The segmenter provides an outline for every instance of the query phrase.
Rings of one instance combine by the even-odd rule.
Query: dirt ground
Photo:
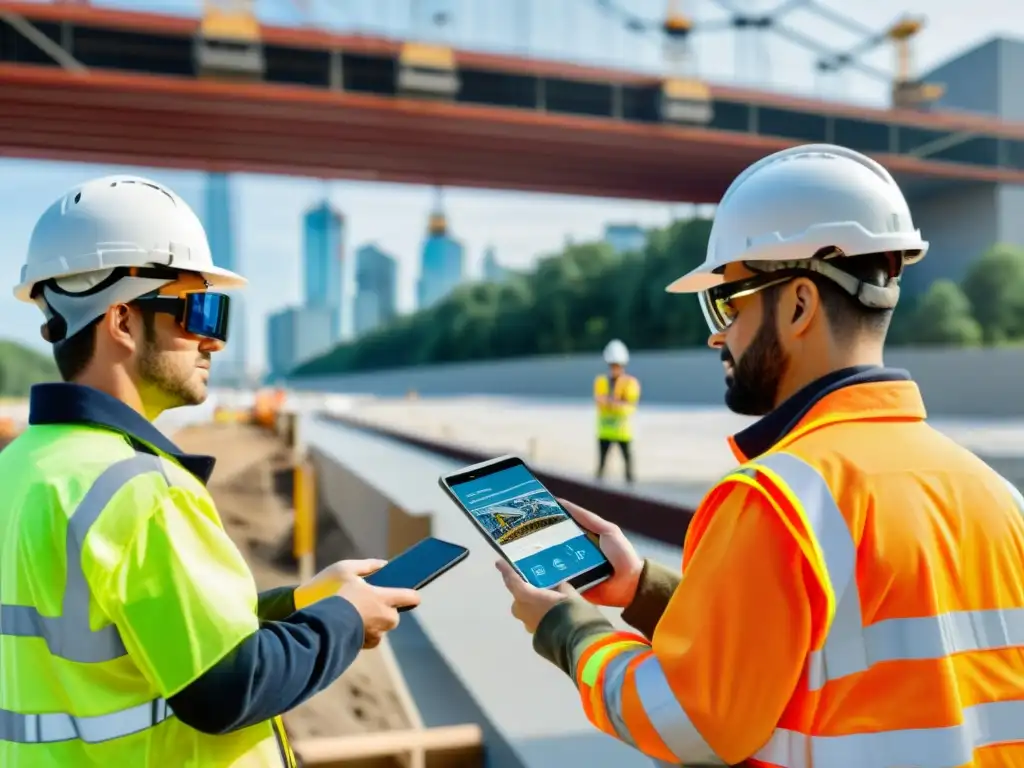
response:
[[[183,450],[217,456],[218,462],[209,486],[227,530],[247,560],[260,590],[297,582],[294,569],[273,564],[290,540],[290,513],[287,502],[275,489],[275,474],[288,469],[290,463],[287,450],[275,437],[254,427],[241,425],[204,425],[187,428],[177,432],[174,439]],[[293,740],[361,733],[409,727],[379,653],[365,650],[353,665],[332,686],[284,717],[286,726]]]

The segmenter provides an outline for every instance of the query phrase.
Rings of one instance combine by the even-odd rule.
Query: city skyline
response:
[[[375,241],[353,247],[347,242],[348,218],[327,197],[312,202],[302,214],[300,263],[302,294],[298,303],[270,312],[263,318],[266,358],[263,367],[251,366],[247,374],[281,377],[295,366],[336,346],[382,327],[404,313],[398,309],[398,258],[379,247]],[[406,312],[422,310],[441,300],[462,283],[471,280],[496,281],[503,280],[509,271],[498,260],[494,244],[489,242],[483,250],[478,268],[472,276],[466,270],[465,248],[448,228],[443,189],[435,188],[420,253],[416,283],[416,301]],[[225,185],[217,175],[211,175],[206,184],[206,194]],[[232,233],[217,221],[212,226],[223,240]],[[635,225],[622,225],[627,232],[645,232]],[[238,268],[245,268],[235,262],[233,254],[227,259]],[[609,226],[604,226],[604,236],[608,238]]]

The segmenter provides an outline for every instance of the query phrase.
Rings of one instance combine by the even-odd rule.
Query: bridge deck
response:
[[[423,605],[405,616],[392,645],[425,718],[450,718],[430,682],[442,674],[425,663],[424,643],[439,655],[434,665],[442,664],[453,670],[485,720],[505,744],[491,754],[494,767],[558,768],[573,764],[593,768],[649,768],[650,760],[594,730],[585,719],[573,685],[559,671],[533,653],[528,635],[509,613],[509,599],[493,566],[495,555],[468,520],[439,489],[436,479],[444,472],[457,467],[452,462],[354,430],[309,419],[304,426],[307,441],[389,495],[394,503],[409,510],[432,511],[434,535],[468,546],[472,553],[464,563],[425,590]],[[679,549],[638,541],[639,550],[668,564],[679,564]],[[462,701],[460,717],[466,717],[469,704]]]
[[[310,40],[295,30],[264,30],[264,71],[256,83],[224,82],[199,77],[193,59],[195,20],[0,1],[0,154],[212,170],[263,172],[465,186],[479,186],[658,200],[716,202],[732,178],[758,157],[798,142],[836,142],[877,156],[895,173],[912,178],[1024,183],[1024,125],[969,115],[887,111],[717,87],[711,91],[713,114],[706,126],[687,127],[661,123],[660,80],[482,54],[460,53],[456,58],[460,86],[450,103],[406,97],[398,91],[399,43],[319,35]],[[68,71],[20,33],[11,18],[29,19],[48,43],[87,68],[86,72]]]

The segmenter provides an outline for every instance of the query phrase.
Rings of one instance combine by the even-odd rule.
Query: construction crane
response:
[[[922,82],[914,76],[912,41],[924,27],[925,21],[923,17],[902,16],[882,31],[866,34],[862,42],[850,50],[821,57],[816,65],[820,72],[836,72],[857,62],[859,58],[888,41],[894,44],[896,59],[896,72],[892,82],[892,99],[895,107],[917,108],[935,101],[944,94],[946,88],[942,84]],[[852,27],[848,20],[835,13],[830,18],[835,22],[848,28]]]
[[[670,0],[663,22],[647,21],[635,15],[615,0],[593,0],[606,14],[616,17],[628,31],[638,34],[658,33],[665,38],[665,57],[669,78],[689,84],[695,83],[696,66],[690,48],[694,33],[730,29],[737,32],[771,33],[816,55],[816,69],[822,73],[833,73],[850,67],[871,78],[890,84],[893,105],[902,108],[919,108],[940,98],[945,91],[941,84],[920,82],[913,74],[912,42],[924,25],[924,18],[902,17],[881,32],[875,32],[861,23],[815,0],[784,0],[772,10],[755,14],[743,11],[734,0],[711,0],[728,14],[728,19],[694,24],[681,10],[679,0]],[[831,23],[863,37],[862,42],[850,50],[839,52],[785,24],[785,17],[797,9],[804,9]],[[894,43],[896,54],[895,73],[869,65],[860,58],[887,41]],[[737,71],[744,69],[740,57],[751,50],[758,56],[757,71],[764,74],[769,68],[766,46],[736,45]]]
[[[690,73],[692,62],[691,34],[693,30],[693,20],[683,13],[681,6],[682,0],[669,0],[664,22],[662,28],[664,35],[664,53],[666,61],[671,67],[670,71],[674,74],[686,75]]]
[[[595,5],[608,17],[620,22],[628,32],[638,35],[657,35],[661,37],[666,73],[662,81],[659,103],[662,118],[670,122],[694,124],[707,124],[713,119],[713,105],[709,87],[698,76],[695,58],[692,49],[692,38],[695,33],[729,29],[728,25],[720,22],[702,23],[698,26],[682,9],[682,0],[668,0],[664,17],[658,21],[646,20],[634,14],[622,3],[612,0],[594,0]]]

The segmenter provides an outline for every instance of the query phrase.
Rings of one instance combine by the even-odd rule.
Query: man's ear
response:
[[[814,282],[806,278],[797,278],[791,285],[791,290],[787,292],[786,308],[780,313],[791,335],[798,338],[806,334],[814,320],[815,316],[822,310],[819,292]]]
[[[129,351],[134,351],[139,330],[137,326],[137,319],[126,304],[118,304],[109,308],[101,325],[107,332],[113,342],[117,345]]]

